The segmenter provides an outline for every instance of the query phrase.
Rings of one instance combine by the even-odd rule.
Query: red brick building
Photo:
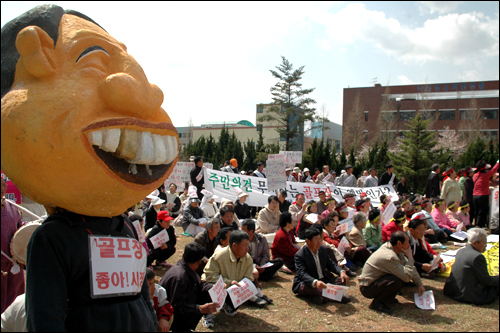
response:
[[[482,126],[480,130],[487,139],[489,135],[499,141],[498,131],[499,127],[498,115],[499,109],[499,81],[462,82],[392,86],[383,86],[376,83],[374,87],[344,88],[343,107],[343,138],[344,147],[349,147],[347,140],[353,131],[349,129],[349,122],[359,121],[358,126],[363,134],[360,138],[358,148],[365,143],[370,143],[382,134],[390,137],[403,136],[406,129],[405,122],[420,113],[426,117],[434,117],[435,120],[431,128],[437,131],[443,130],[445,125],[461,134],[467,133],[468,129],[463,124],[475,123],[470,121],[475,111],[482,119]],[[359,101],[356,105],[356,96],[359,96]]]

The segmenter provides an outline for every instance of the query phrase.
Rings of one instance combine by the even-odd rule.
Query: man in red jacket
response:
[[[499,165],[498,161],[492,169],[491,165],[486,163],[485,161],[481,160],[476,165],[476,169],[477,173],[473,176],[474,186],[473,196],[473,200],[475,211],[475,225],[481,227],[487,226],[487,218],[488,214],[490,190],[489,189],[489,181],[493,174],[497,172]]]

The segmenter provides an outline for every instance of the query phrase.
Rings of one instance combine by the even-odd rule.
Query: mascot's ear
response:
[[[54,42],[50,36],[43,30],[37,26],[28,26],[18,33],[16,41],[16,47],[21,57],[24,66],[31,75],[37,78],[46,77],[52,75],[55,71],[55,66],[51,56],[52,51],[54,48]]]

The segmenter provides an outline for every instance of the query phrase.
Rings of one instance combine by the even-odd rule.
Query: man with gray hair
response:
[[[214,219],[210,219],[206,224],[206,229],[195,236],[194,241],[200,244],[205,250],[205,255],[202,260],[196,272],[201,276],[203,274],[203,270],[208,260],[213,254],[218,244],[216,237],[221,227],[219,221]]]
[[[489,304],[495,302],[499,295],[499,276],[490,276],[488,272],[487,263],[485,257],[481,254],[485,251],[487,242],[486,237],[486,232],[480,228],[472,228],[467,232],[468,236],[468,245],[457,253],[453,269],[444,286],[444,294],[459,302],[470,303],[478,305]]]

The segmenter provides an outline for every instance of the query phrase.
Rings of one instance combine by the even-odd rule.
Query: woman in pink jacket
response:
[[[489,181],[493,174],[497,172],[499,165],[498,161],[492,169],[491,165],[486,163],[485,161],[481,160],[476,165],[476,173],[473,177],[474,185],[473,197],[473,201],[475,212],[475,225],[481,227],[487,226],[487,217],[489,209],[489,198],[490,194],[489,185]]]
[[[457,223],[456,223],[452,221],[446,216],[445,211],[446,207],[445,200],[443,199],[435,199],[434,202],[434,208],[431,214],[435,223],[441,228],[448,229],[451,233],[455,233],[456,231]],[[448,232],[444,231],[448,234],[449,236]]]

